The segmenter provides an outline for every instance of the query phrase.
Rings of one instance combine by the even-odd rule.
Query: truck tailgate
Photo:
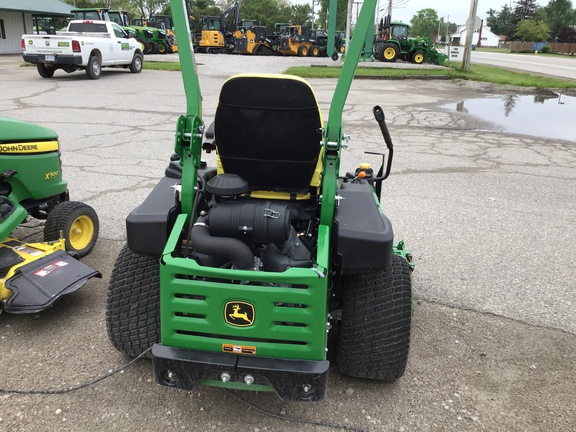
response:
[[[69,55],[73,55],[72,44],[72,39],[70,36],[52,35],[23,35],[24,46],[25,54],[48,54]]]

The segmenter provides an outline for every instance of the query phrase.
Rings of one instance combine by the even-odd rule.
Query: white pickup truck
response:
[[[119,67],[130,68],[131,72],[138,73],[142,70],[143,56],[140,43],[135,40],[132,35],[125,32],[120,26],[113,22],[105,21],[72,20],[69,24],[67,30],[53,35],[28,34],[22,36],[23,61],[36,64],[39,74],[44,78],[52,78],[56,69],[62,69],[69,73],[79,70],[85,70],[87,75],[91,79],[98,79],[101,75],[102,67]]]

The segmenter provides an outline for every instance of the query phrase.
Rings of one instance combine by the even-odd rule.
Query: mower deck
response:
[[[73,292],[80,288],[92,277],[101,277],[100,272],[96,271],[82,263],[65,251],[58,249],[58,244],[52,245],[39,243],[27,244],[15,239],[8,239],[0,245],[0,282],[5,278],[3,290],[8,290],[12,293],[3,305],[6,312],[16,314],[37,313],[49,307],[62,296]]]

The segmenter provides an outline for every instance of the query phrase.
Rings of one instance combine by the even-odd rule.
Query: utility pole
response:
[[[472,41],[474,30],[474,26],[476,19],[478,3],[478,0],[471,0],[470,12],[467,24],[467,29],[466,40],[464,48],[464,57],[461,70],[468,71],[470,67],[471,49]]]
[[[391,22],[392,14],[392,6],[393,0],[389,0],[388,13],[388,15]]]

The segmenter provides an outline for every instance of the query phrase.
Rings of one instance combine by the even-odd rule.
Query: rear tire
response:
[[[168,47],[166,43],[164,42],[160,42],[162,43],[158,43],[158,53],[161,54],[166,54],[168,51]]]
[[[312,57],[318,57],[320,52],[320,50],[318,46],[316,45],[312,45],[310,48],[308,55]]]
[[[150,49],[150,44],[143,38],[139,37],[135,39],[140,43],[142,53],[148,53],[148,52]]]
[[[88,64],[86,67],[86,75],[91,79],[96,80],[100,78],[102,72],[100,60],[97,56],[90,56],[89,61],[88,59]]]
[[[129,67],[129,68],[132,73],[139,73],[142,71],[143,65],[143,58],[141,54],[139,53],[135,53],[132,61]]]
[[[99,229],[99,222],[98,217],[94,209],[85,203],[72,201],[66,201],[57,205],[48,215],[44,228],[44,242],[56,241],[60,239],[61,230],[65,239],[65,247],[66,251],[77,253],[80,257],[84,257],[91,252],[95,245],[98,237]]]
[[[387,62],[395,62],[397,59],[399,55],[399,51],[398,46],[392,43],[387,43],[382,46],[381,57],[382,61]]]
[[[39,74],[42,78],[52,78],[54,74],[55,70],[54,68],[47,66],[46,65],[42,63],[38,63],[37,66],[37,70]]]
[[[150,54],[158,54],[159,50],[159,47],[157,43],[155,42],[151,42],[150,44],[151,48],[150,50]]]
[[[408,358],[410,340],[412,309],[412,295],[410,270],[407,261],[399,256],[393,255],[391,264],[386,270],[344,277],[343,283],[343,304],[337,363],[340,371],[345,374],[353,377],[387,381],[394,381],[404,374]]]
[[[112,272],[107,295],[106,318],[107,333],[110,341],[117,350],[129,356],[136,357],[144,352],[154,344],[160,341],[160,294],[159,263],[158,259],[137,255],[124,245],[117,258]],[[145,356],[150,358],[150,352]]]
[[[300,45],[298,49],[298,56],[302,57],[306,57],[307,56],[309,51],[307,46],[303,45]]]

